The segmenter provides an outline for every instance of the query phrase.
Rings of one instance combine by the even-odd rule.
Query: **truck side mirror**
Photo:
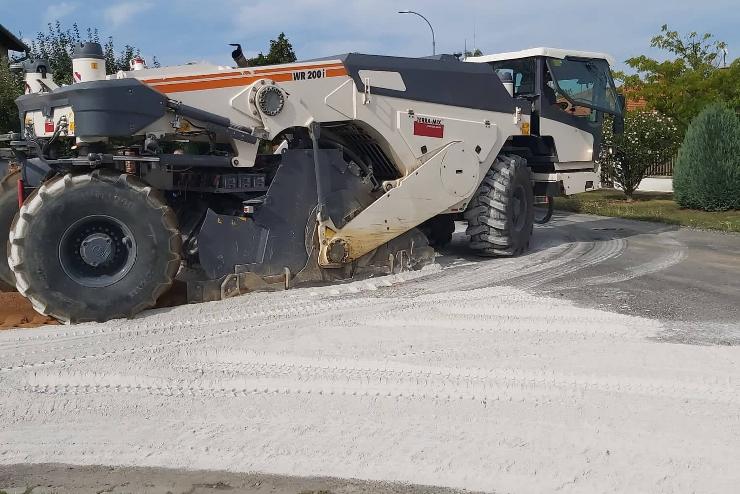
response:
[[[614,115],[613,124],[613,134],[624,134],[624,117],[626,110],[626,102],[624,94],[617,94],[617,104],[619,108],[619,114]]]
[[[615,135],[624,133],[624,116],[622,115],[615,115],[613,119],[613,123],[612,130]]]
[[[619,111],[622,116],[625,114],[626,110],[626,98],[624,94],[617,94],[617,102]]]

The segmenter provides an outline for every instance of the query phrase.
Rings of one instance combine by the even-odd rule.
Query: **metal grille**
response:
[[[330,129],[345,141],[347,146],[356,152],[372,169],[375,177],[380,181],[397,179],[401,176],[394,164],[372,137],[359,127],[351,124]]]

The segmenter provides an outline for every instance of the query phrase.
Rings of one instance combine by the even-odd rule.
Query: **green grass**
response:
[[[629,202],[621,191],[608,189],[582,193],[568,197],[556,197],[554,204],[555,209],[574,212],[658,222],[687,226],[702,229],[715,230],[731,232],[740,232],[740,210],[736,210],[717,212],[710,212],[680,208],[674,201],[671,193],[649,192],[636,192],[633,201]]]

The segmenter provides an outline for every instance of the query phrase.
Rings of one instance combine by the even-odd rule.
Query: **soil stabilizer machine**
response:
[[[471,249],[485,256],[513,256],[524,252],[530,243],[536,199],[583,191],[597,184],[593,160],[606,113],[621,116],[621,106],[610,73],[607,55],[540,49],[460,61],[450,55],[426,59],[353,54],[276,66],[246,67],[238,46],[233,55],[239,68],[199,65],[146,69],[141,60],[132,60],[132,71],[106,75],[100,46],[90,43],[78,46],[73,57],[75,83],[60,88],[52,84],[43,61],[24,61],[28,93],[17,100],[24,136],[11,144],[22,172],[15,182],[21,205],[9,232],[8,260],[16,286],[39,312],[70,322],[129,317],[155,304],[176,278],[186,283],[189,301],[214,300],[253,290],[286,288],[299,284],[397,272],[433,263],[434,249],[450,240],[456,219],[467,221]]]

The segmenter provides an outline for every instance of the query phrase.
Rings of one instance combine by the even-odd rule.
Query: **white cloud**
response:
[[[113,5],[104,10],[104,17],[107,23],[114,28],[116,28],[126,23],[138,14],[147,11],[153,7],[152,3],[144,1],[135,1],[131,2],[124,2]]]
[[[43,17],[45,22],[53,22],[57,20],[61,20],[65,17],[74,12],[78,8],[78,4],[73,2],[60,2],[58,3],[54,3],[46,7]]]

